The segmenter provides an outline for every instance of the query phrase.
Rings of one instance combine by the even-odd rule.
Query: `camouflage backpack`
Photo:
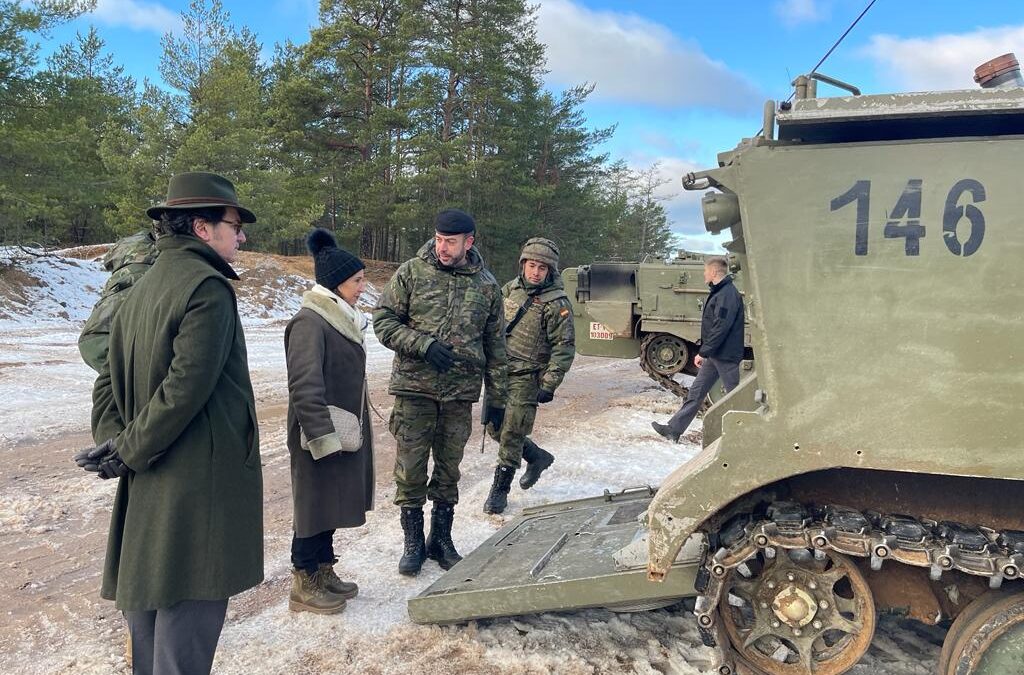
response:
[[[83,360],[96,371],[100,371],[107,356],[109,332],[114,315],[130,294],[131,288],[150,268],[157,258],[158,254],[153,233],[147,230],[126,237],[116,242],[103,258],[103,267],[112,273],[102,291],[100,297],[83,327],[78,343]]]

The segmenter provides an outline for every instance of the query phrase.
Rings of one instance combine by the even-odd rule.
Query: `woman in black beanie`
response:
[[[362,260],[337,246],[331,232],[318,228],[309,235],[307,243],[314,260],[316,285],[303,295],[302,306],[286,327],[285,340],[289,394],[287,442],[290,454],[294,511],[292,548],[293,580],[289,601],[290,610],[329,614],[343,611],[347,600],[359,593],[356,584],[342,581],[334,571],[333,535],[337,528],[357,527],[365,524],[365,513],[373,507],[374,480],[372,438],[366,396],[364,332],[369,320],[355,306],[366,285]],[[351,413],[349,426],[336,428],[342,421],[327,406]]]

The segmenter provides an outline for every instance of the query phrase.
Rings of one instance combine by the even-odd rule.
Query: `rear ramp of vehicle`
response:
[[[639,520],[656,492],[648,486],[596,497],[526,509],[420,594],[408,602],[409,615],[415,623],[456,623],[476,619],[605,606],[623,611],[656,608],[695,594],[694,581],[699,562],[701,540],[696,536],[682,549],[671,572],[662,583],[648,581],[646,532]]]

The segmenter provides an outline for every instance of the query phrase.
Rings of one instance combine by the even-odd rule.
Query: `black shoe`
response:
[[[399,563],[399,573],[408,576],[414,576],[418,574],[426,557],[426,553],[423,530],[424,524],[423,512],[421,507],[401,507],[401,523],[404,534],[404,551]]]
[[[652,427],[659,435],[668,440],[675,443],[679,443],[680,434],[673,432],[668,426],[656,422],[652,422]]]
[[[431,527],[426,546],[426,555],[431,559],[436,560],[442,569],[448,570],[460,561],[462,557],[457,551],[451,538],[451,532],[454,516],[454,504],[443,502],[435,502],[431,514]]]
[[[511,487],[511,482],[515,473],[515,468],[507,466],[500,465],[495,468],[494,476],[490,492],[483,507],[483,512],[489,514],[498,514],[503,513],[507,505],[507,497]]]
[[[527,463],[527,469],[521,477],[519,482],[520,486],[523,490],[528,490],[537,482],[543,471],[550,467],[554,461],[554,456],[531,441],[528,438],[524,444],[523,453],[523,458]]]

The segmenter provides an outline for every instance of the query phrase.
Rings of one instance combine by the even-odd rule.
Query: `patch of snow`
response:
[[[22,299],[8,298],[0,305],[0,331],[21,327],[39,328],[45,325],[79,323],[87,319],[98,296],[109,275],[98,261],[83,261],[33,250],[38,256],[25,253],[15,247],[0,247],[0,269],[7,268],[18,271],[35,280],[40,285],[23,287]]]
[[[41,285],[21,284],[23,301],[11,300],[0,304],[0,448],[89,427],[95,374],[81,359],[77,346],[78,335],[109,275],[99,262],[63,257],[53,252],[37,257],[14,247],[0,247],[0,265],[18,270],[20,279],[30,279]],[[302,293],[313,284],[299,275],[281,274],[269,259],[259,262],[259,270],[239,268],[241,281],[237,283],[240,310],[246,335],[253,387],[259,401],[286,398],[287,382],[283,350],[284,326],[300,307]],[[372,325],[367,332],[368,371],[375,373],[389,368],[392,353],[381,346],[372,333]],[[366,314],[376,305],[380,292],[369,283],[358,304]],[[261,283],[246,283],[250,275]]]

